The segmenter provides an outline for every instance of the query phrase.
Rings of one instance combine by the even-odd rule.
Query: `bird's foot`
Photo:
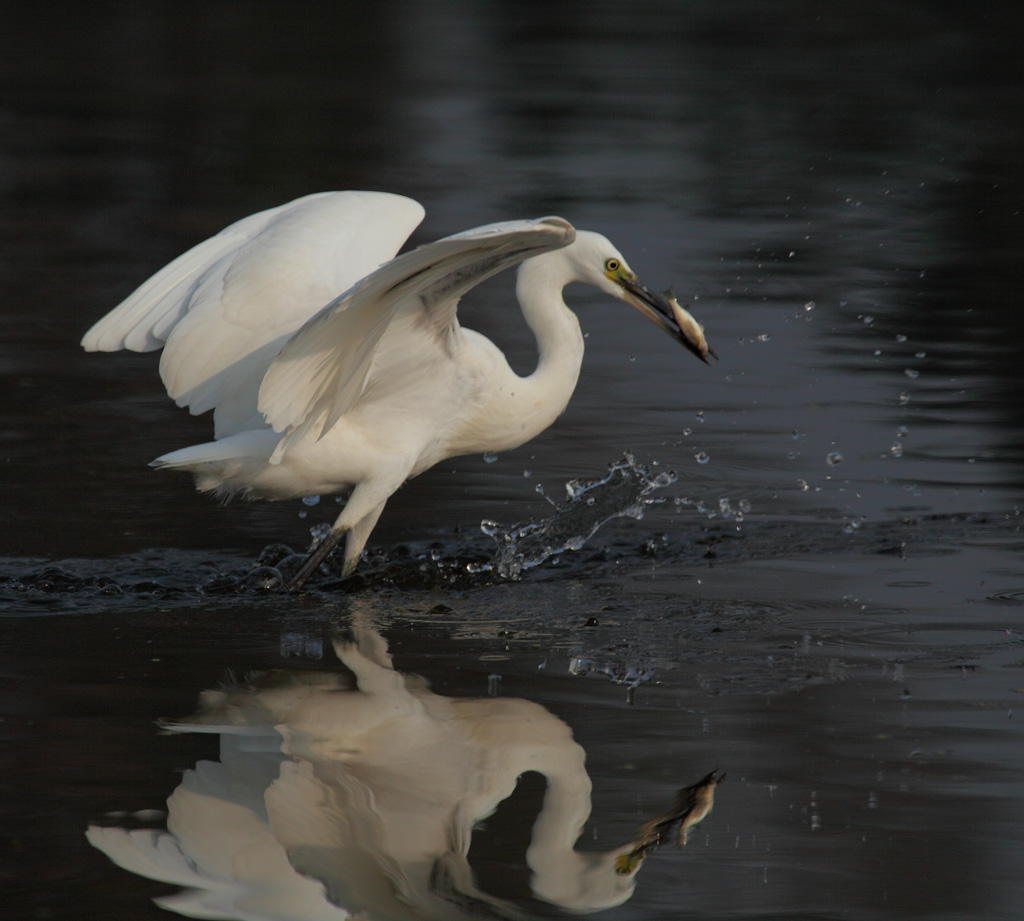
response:
[[[311,552],[303,564],[285,586],[286,591],[298,591],[326,559],[339,543],[346,532],[340,530],[329,532]],[[351,573],[344,573],[345,577]]]

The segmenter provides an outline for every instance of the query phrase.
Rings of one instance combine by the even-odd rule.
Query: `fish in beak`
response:
[[[606,275],[623,289],[625,299],[636,309],[704,362],[708,363],[708,356],[718,357],[708,345],[702,327],[689,312],[678,303],[671,288],[663,294],[656,294],[639,281],[633,273],[618,264],[615,269],[606,271]]]

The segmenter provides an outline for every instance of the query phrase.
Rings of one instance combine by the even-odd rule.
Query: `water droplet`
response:
[[[907,336],[903,334],[898,334],[895,336],[895,340],[900,343],[907,342]]]
[[[709,455],[703,451],[698,451],[694,456],[698,464],[707,464],[710,459]]]
[[[762,333],[757,336],[756,340],[760,342],[765,342],[770,341],[770,335],[766,333]]]
[[[909,392],[903,391],[905,392],[901,392],[898,399],[899,405],[904,406],[909,403],[911,398]]]
[[[809,490],[809,485],[806,480],[802,478],[798,478],[797,483],[803,491]]]
[[[903,447],[901,443],[896,442],[890,446],[890,455],[897,458],[903,456]]]
[[[495,463],[498,459],[498,454],[492,452],[488,452],[483,455],[483,459],[485,463],[490,464]]]
[[[907,377],[911,379],[917,379],[920,373],[919,370],[907,368],[904,373]]]
[[[916,353],[915,354],[915,358],[920,359],[921,359],[925,358],[927,353],[924,351],[920,351]]]
[[[723,516],[729,517],[732,513],[731,504],[728,497],[721,497],[719,500],[719,509]]]
[[[862,316],[862,322],[866,325],[871,325],[874,321],[874,317],[869,315]]]
[[[525,469],[522,474],[524,478],[531,478],[533,474],[532,471],[533,470]]]
[[[751,512],[751,503],[746,499],[741,499],[738,503],[739,509],[745,514]]]
[[[308,496],[301,499],[302,503],[308,507],[313,507],[317,505],[320,501],[320,496]]]
[[[788,460],[793,461],[799,456],[799,452],[793,451],[789,451],[786,456]]]
[[[827,454],[826,459],[826,463],[830,466],[836,466],[843,462],[843,457],[841,453],[837,451],[832,451]]]
[[[692,434],[692,429],[688,427],[685,427],[682,431],[683,436],[688,436]]]
[[[904,425],[899,425],[897,428],[897,438],[904,438],[909,432],[908,426]]]
[[[704,411],[697,411],[696,418],[699,423],[703,424],[705,421],[704,415]]]

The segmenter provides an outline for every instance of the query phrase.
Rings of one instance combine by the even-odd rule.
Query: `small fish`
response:
[[[685,846],[691,829],[708,815],[713,809],[715,787],[725,779],[725,773],[720,774],[716,769],[696,783],[677,792],[674,808],[671,812],[642,824],[637,831],[637,837],[630,851],[620,855],[616,860],[616,874],[628,875],[636,870],[649,851],[661,845],[673,826],[680,824],[676,841],[679,846]]]
[[[698,350],[701,358],[705,360],[709,354],[717,360],[717,354],[709,347],[704,334],[704,329],[688,311],[679,304],[672,287],[663,292],[663,296],[672,309],[675,321],[685,339]]]
[[[724,780],[725,774],[718,775],[717,770],[710,773],[696,784],[680,791],[679,798],[680,803],[685,799],[686,805],[686,812],[680,825],[677,841],[680,846],[686,846],[689,832],[692,828],[706,817],[713,810],[715,787]]]

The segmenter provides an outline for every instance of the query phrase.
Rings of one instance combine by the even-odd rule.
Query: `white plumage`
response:
[[[704,360],[709,352],[698,324],[684,334],[668,302],[639,283],[617,250],[601,235],[578,231],[560,217],[487,225],[394,256],[424,216],[423,207],[408,198],[374,191],[314,194],[239,221],[167,265],[88,331],[81,343],[87,351],[163,350],[159,371],[171,398],[194,414],[214,410],[214,441],[163,454],[152,465],[192,471],[199,490],[274,499],[352,492],[330,533],[291,582],[300,586],[346,533],[343,573],[350,574],[389,496],[406,480],[450,456],[511,449],[536,436],[562,413],[577,383],[584,343],[577,319],[562,301],[561,289],[573,280],[588,283],[631,304]],[[539,358],[535,373],[520,378],[491,341],[459,325],[455,310],[462,295],[484,279],[521,262],[516,291],[523,314],[538,342]]]

